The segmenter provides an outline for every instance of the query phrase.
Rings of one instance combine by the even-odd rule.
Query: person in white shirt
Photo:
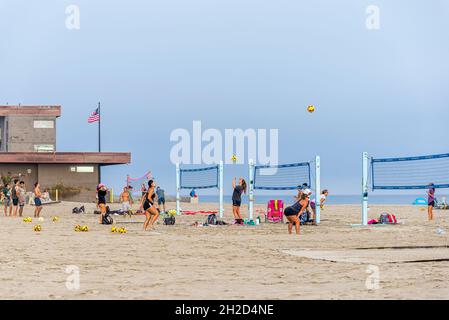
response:
[[[321,209],[325,208],[324,207],[324,203],[326,202],[327,197],[329,193],[327,189],[326,189],[322,191],[320,197],[320,204],[319,204]],[[313,216],[312,218],[315,222],[316,212],[316,201],[317,200],[313,199],[310,204],[311,207],[313,212]]]

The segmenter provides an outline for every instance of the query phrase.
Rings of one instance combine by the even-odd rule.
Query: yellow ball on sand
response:
[[[35,227],[34,225],[34,231],[36,232],[40,232],[42,229],[40,225],[36,225]]]
[[[114,225],[111,229],[112,234],[113,233],[117,232],[117,229]]]
[[[123,227],[119,229],[119,233],[122,233],[123,234],[127,232],[126,228]]]
[[[59,217],[56,216],[52,218],[53,223],[54,222],[58,222],[59,221]]]
[[[309,105],[307,109],[307,110],[309,113],[313,113],[315,110],[315,106],[311,105]]]

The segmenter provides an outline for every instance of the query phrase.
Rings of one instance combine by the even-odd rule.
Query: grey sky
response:
[[[169,193],[174,193],[174,168],[169,159],[171,130],[178,128],[192,128],[192,120],[201,120],[204,128],[280,128],[280,163],[310,160],[318,153],[322,158],[322,185],[339,194],[358,193],[360,188],[361,152],[368,151],[375,156],[400,156],[449,152],[447,124],[449,113],[449,4],[446,0],[418,1],[343,0],[339,1],[250,0],[86,1],[48,1],[0,0],[0,104],[59,104],[63,106],[62,116],[58,121],[58,151],[96,151],[96,126],[87,124],[87,118],[100,99],[103,105],[103,143],[105,151],[131,151],[133,160],[132,165],[104,169],[104,183],[120,187],[128,173],[138,177],[150,169]],[[65,26],[65,7],[71,4],[80,5],[81,30],[68,30]],[[366,7],[371,4],[380,6],[381,30],[371,31],[365,27]],[[246,166],[226,167],[226,184],[235,176],[246,175]],[[308,104],[314,104],[318,109],[312,116],[305,111]]]

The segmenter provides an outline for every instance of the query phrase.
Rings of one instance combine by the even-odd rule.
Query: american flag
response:
[[[89,117],[88,119],[88,123],[92,123],[96,122],[100,120],[100,115],[98,107]]]

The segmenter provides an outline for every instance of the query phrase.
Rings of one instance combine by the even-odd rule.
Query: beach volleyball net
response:
[[[300,187],[306,186],[311,189],[315,190],[315,196],[318,197],[321,192],[321,167],[320,158],[318,155],[314,160],[306,162],[276,165],[257,165],[252,161],[250,161],[249,170],[250,181],[249,200],[249,219],[253,220],[255,190],[269,190],[273,191],[290,190],[296,190]],[[316,222],[320,223],[320,210],[319,206],[316,206]]]
[[[399,158],[371,159],[371,184],[372,190],[401,190],[428,189],[430,183],[433,183],[435,188],[449,188],[449,154]]]
[[[272,166],[254,166],[254,177],[253,184],[255,190],[296,190],[300,186],[304,185],[311,186],[311,165],[310,161],[305,163],[300,163]]]
[[[178,214],[182,214],[182,210],[180,205],[181,199],[180,194],[181,190],[213,189],[217,189],[219,197],[219,211],[220,217],[223,217],[224,211],[223,177],[223,164],[221,161],[220,164],[211,166],[196,168],[181,168],[180,164],[176,165],[176,179],[177,193],[176,197],[177,201],[177,210]]]
[[[367,225],[368,201],[369,188],[373,191],[378,190],[420,190],[430,188],[430,183],[435,188],[449,188],[449,154],[442,154],[421,156],[394,158],[378,158],[370,157],[366,151],[363,155],[363,176],[362,180],[363,194],[362,225]]]
[[[150,170],[141,177],[135,178],[133,178],[128,175],[127,177],[126,184],[128,187],[132,187],[132,193],[135,194],[140,193],[142,185],[144,184],[147,189],[148,187],[148,181],[154,178]]]

